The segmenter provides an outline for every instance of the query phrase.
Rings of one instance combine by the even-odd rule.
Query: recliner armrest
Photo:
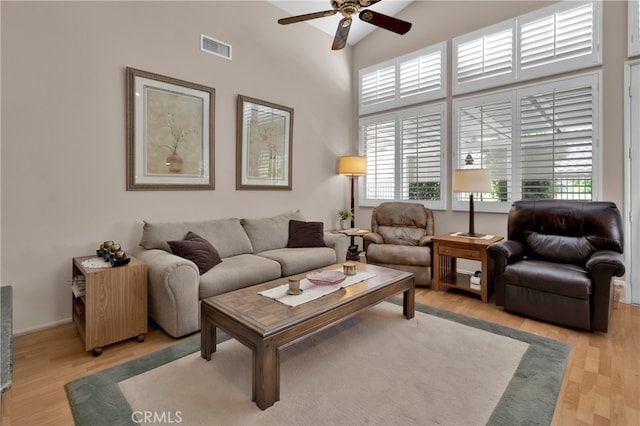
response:
[[[364,235],[364,240],[371,243],[379,244],[383,244],[385,242],[384,241],[381,235],[377,233],[373,232]]]
[[[623,255],[615,251],[605,250],[598,250],[593,253],[586,264],[592,283],[591,294],[592,315],[591,324],[591,329],[595,331],[607,332],[611,307],[612,285],[612,276],[624,276],[625,270]]]
[[[617,276],[619,277],[625,274],[624,258],[620,253],[608,250],[599,250],[594,252],[586,263],[586,267],[591,274],[598,273],[598,274],[603,273],[612,276]]]
[[[498,261],[497,256],[502,255],[504,258],[504,266],[515,262],[523,258],[525,252],[525,248],[523,244],[517,241],[513,240],[506,240],[491,244],[488,248],[488,252],[491,254],[495,261]]]
[[[493,261],[494,273],[494,278],[493,280],[495,292],[495,302],[497,306],[505,306],[505,291],[504,274],[507,265],[519,261],[524,256],[525,248],[523,244],[514,240],[505,240],[489,245],[487,249],[488,254]]]
[[[427,235],[419,239],[418,245],[421,246],[432,246],[433,242],[432,241],[432,235]]]

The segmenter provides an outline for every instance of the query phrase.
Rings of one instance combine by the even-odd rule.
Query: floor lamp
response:
[[[351,210],[351,228],[355,228],[354,212],[355,214],[355,176],[362,176],[366,174],[366,159],[362,156],[343,156],[339,158],[338,174],[351,176],[351,202],[350,206]],[[354,236],[351,236],[351,245],[349,248],[349,252],[358,251],[356,246],[354,250],[355,245]]]
[[[486,169],[477,168],[473,169],[457,169],[454,173],[454,178],[453,191],[457,193],[470,193],[469,200],[469,232],[458,234],[459,236],[463,236],[477,238],[484,236],[484,234],[475,233],[474,226],[474,214],[473,193],[480,193],[491,192],[491,181],[489,171]]]

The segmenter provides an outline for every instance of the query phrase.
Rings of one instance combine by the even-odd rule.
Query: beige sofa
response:
[[[272,217],[253,219],[240,219],[232,218],[192,222],[158,223],[144,222],[142,240],[133,255],[146,263],[148,270],[149,315],[171,336],[178,337],[198,331],[200,327],[199,303],[203,299],[237,289],[345,261],[349,238],[343,235],[324,232],[323,237],[326,247],[310,247],[288,248],[290,220],[305,221],[304,216],[297,210]],[[195,263],[187,259],[172,254],[168,241],[182,240],[189,230],[210,242],[219,254],[222,262],[201,275]]]

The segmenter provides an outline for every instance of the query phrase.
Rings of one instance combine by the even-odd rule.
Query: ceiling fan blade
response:
[[[399,34],[405,34],[411,29],[412,24],[408,22],[370,10],[366,10],[359,13],[359,18],[363,21]]]
[[[352,21],[352,19],[344,17],[340,22],[337,29],[332,46],[332,50],[339,50],[345,47]]]
[[[337,10],[328,10],[324,11],[300,15],[284,18],[278,19],[278,23],[283,25],[319,18],[324,17],[331,16],[337,13]]]
[[[358,2],[361,7],[368,7],[382,0],[359,0]]]

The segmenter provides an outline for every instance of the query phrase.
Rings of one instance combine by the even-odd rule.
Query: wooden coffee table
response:
[[[357,270],[374,273],[373,277],[295,307],[289,306],[270,298],[257,294],[261,291],[288,283],[287,277],[205,299],[201,302],[201,356],[208,361],[216,350],[216,328],[221,329],[253,351],[252,381],[252,400],[263,410],[273,405],[279,398],[279,350],[321,330],[338,323],[398,293],[403,293],[403,314],[408,320],[415,316],[415,297],[414,274],[367,264],[357,263]],[[321,269],[338,269],[340,264]],[[304,279],[306,273],[296,276]]]

